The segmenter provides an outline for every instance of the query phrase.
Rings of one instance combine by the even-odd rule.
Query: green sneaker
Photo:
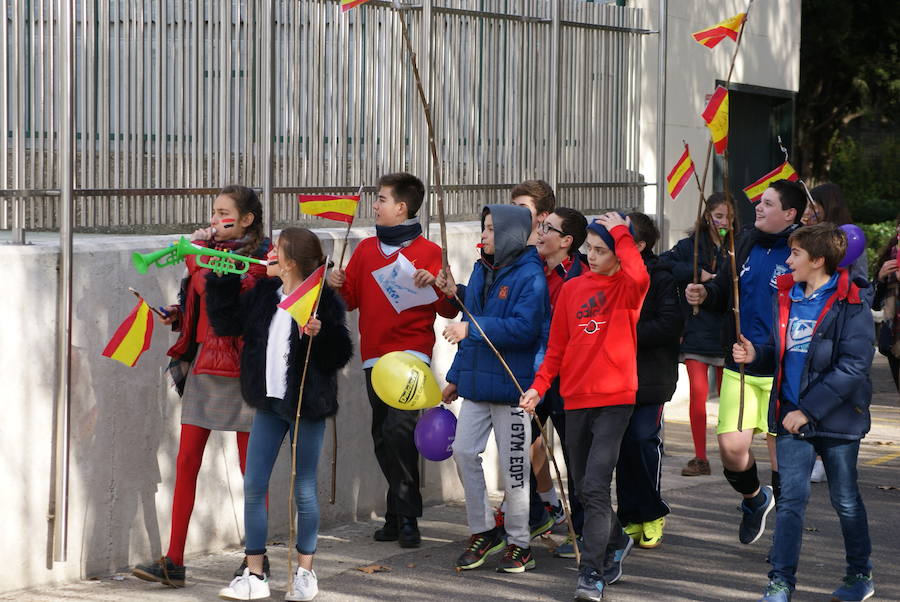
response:
[[[642,534],[638,544],[640,548],[649,549],[658,547],[661,543],[665,521],[665,517],[661,517],[652,521],[642,523]]]
[[[629,523],[625,525],[623,529],[628,536],[636,543],[639,543],[643,533],[643,523]]]

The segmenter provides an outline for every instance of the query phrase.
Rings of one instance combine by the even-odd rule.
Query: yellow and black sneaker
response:
[[[132,574],[142,580],[162,583],[168,586],[178,588],[185,586],[185,566],[174,564],[167,556],[163,556],[160,560],[152,563],[140,564],[133,569]]]

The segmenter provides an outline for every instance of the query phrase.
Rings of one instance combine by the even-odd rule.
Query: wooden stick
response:
[[[348,242],[349,234],[352,226],[353,218],[350,223],[348,223],[346,231],[344,236],[342,248],[338,265],[338,269],[343,269],[343,263],[344,257]],[[361,196],[363,188],[361,184],[358,190],[357,196],[361,201]],[[355,219],[355,213],[354,216]]]
[[[697,216],[694,232],[693,271],[693,283],[696,284],[700,283],[699,272],[699,240],[701,228],[701,222],[705,204],[704,189],[709,163],[710,154],[713,147],[712,140],[708,145],[702,185],[698,178],[696,169],[694,169],[694,178],[698,188],[699,196]],[[699,306],[692,306],[693,315],[698,315],[699,311]],[[684,146],[688,147],[686,141]]]
[[[735,322],[736,341],[740,343],[741,335],[739,286],[739,276],[737,271],[734,238],[733,223],[729,221],[729,245],[730,265],[732,273],[733,310]],[[742,432],[742,425],[745,401],[744,396],[745,364],[739,363],[740,383],[738,425],[738,432]],[[733,203],[729,185],[728,158],[727,144],[724,153],[723,176],[726,202]]]
[[[150,310],[162,318],[166,318],[169,316],[162,313],[160,310],[146,302],[144,298],[132,287],[128,287],[128,290],[133,294],[141,301],[147,304]]]
[[[537,424],[541,433],[542,445],[545,453],[550,460],[555,470],[556,483],[559,490],[559,496],[562,503],[569,533],[573,546],[576,558],[576,564],[580,564],[581,556],[571,516],[566,492],[562,485],[561,476],[555,457],[549,448],[544,424],[536,414],[531,415]],[[512,380],[520,395],[524,395],[524,391],[507,363],[474,317],[466,307],[458,295],[454,294],[454,298],[471,322],[478,330],[483,339],[494,353]]]
[[[444,195],[442,183],[441,165],[435,141],[434,127],[429,104],[421,80],[417,64],[416,54],[413,50],[404,16],[404,11],[397,2],[397,13],[399,18],[406,47],[409,54],[420,100],[426,120],[429,144],[432,160],[435,187],[437,194],[437,202],[441,241],[442,255],[442,269],[446,269],[449,265],[447,251],[447,243],[446,224],[444,208]]]
[[[332,450],[331,473],[331,487],[330,504],[334,505],[336,501],[336,481],[337,459],[338,444],[337,439],[336,415],[331,418],[332,436]]]
[[[298,400],[295,418],[291,449],[291,478],[289,482],[289,518],[288,565],[289,592],[292,596],[294,592],[293,582],[292,558],[295,546],[295,529],[296,511],[294,507],[294,484],[296,477],[296,452],[299,428],[300,413],[302,404],[302,399],[314,336],[309,338],[299,389]],[[325,279],[326,275],[323,272],[323,276],[312,316],[316,316],[323,289],[326,285]],[[326,257],[326,272],[330,258]],[[302,328],[298,325],[301,330],[301,340],[303,335]]]

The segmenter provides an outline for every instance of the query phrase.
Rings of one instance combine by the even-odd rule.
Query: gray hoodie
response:
[[[527,208],[514,205],[491,204],[485,206],[482,212],[481,225],[483,231],[486,214],[490,213],[493,219],[495,252],[493,256],[485,254],[482,250],[482,260],[486,270],[484,294],[488,292],[498,270],[514,263],[526,248],[528,238],[531,233],[532,214]]]

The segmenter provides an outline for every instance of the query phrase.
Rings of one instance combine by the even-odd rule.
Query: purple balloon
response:
[[[454,414],[442,406],[438,406],[425,411],[419,419],[414,432],[414,438],[415,444],[420,453],[426,458],[433,461],[443,461],[452,455],[452,444],[454,440],[457,421]]]
[[[840,226],[840,229],[843,230],[847,238],[848,246],[844,257],[839,264],[839,267],[848,267],[852,264],[865,252],[866,242],[865,236],[862,230],[854,224],[845,224]]]

